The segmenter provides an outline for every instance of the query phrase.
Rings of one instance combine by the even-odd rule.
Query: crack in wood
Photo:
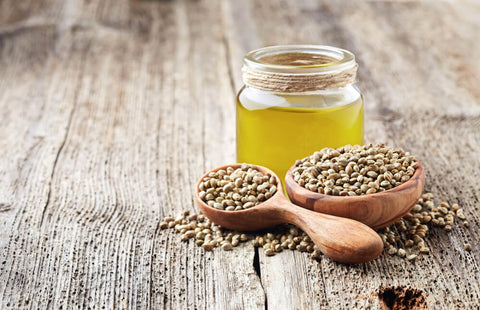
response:
[[[264,305],[266,310],[268,309],[268,302],[267,295],[263,286],[263,282],[262,280],[260,262],[259,253],[259,249],[258,247],[254,247],[254,253],[253,264],[254,270],[258,278],[262,291],[263,291],[264,299],[265,300]]]
[[[75,91],[73,98],[74,103],[70,112],[69,115],[64,135],[59,148],[55,156],[49,181],[47,198],[44,206],[39,224],[39,227],[43,227],[44,222],[48,207],[50,202],[52,190],[52,184],[54,179],[55,173],[57,167],[58,161],[66,143],[70,130],[73,119],[73,116],[78,104],[78,96],[80,92],[80,86]],[[84,64],[87,57],[87,53],[90,47],[91,39],[86,44],[84,48],[80,63]],[[78,80],[80,81],[84,71],[84,66],[82,65],[79,71],[78,76]]]

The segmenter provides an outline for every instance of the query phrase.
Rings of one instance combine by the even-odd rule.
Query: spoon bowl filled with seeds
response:
[[[407,152],[400,149],[392,149],[382,144],[371,145],[349,145],[336,149],[326,148],[309,156],[297,161],[288,171],[285,180],[286,190],[291,200],[295,204],[314,211],[357,220],[375,229],[386,227],[406,215],[413,207],[422,193],[425,181],[425,174],[422,164]]]
[[[206,173],[197,183],[195,195],[200,211],[213,222],[226,228],[242,231],[254,231],[285,223],[290,223],[297,226],[308,234],[312,240],[323,253],[335,261],[345,263],[363,263],[374,259],[380,255],[383,249],[383,242],[377,233],[366,225],[354,220],[311,211],[295,205],[288,201],[282,189],[280,179],[270,170],[261,166],[242,164],[234,164],[216,168]]]

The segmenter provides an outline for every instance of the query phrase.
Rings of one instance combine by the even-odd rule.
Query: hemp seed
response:
[[[273,249],[269,248],[264,251],[264,252],[267,256],[271,256],[275,255],[275,251]]]
[[[416,259],[418,256],[417,254],[410,254],[412,255],[408,255],[407,258],[408,261],[412,261]]]
[[[225,241],[221,246],[222,250],[228,251],[232,250],[233,247],[231,243],[227,241]]]
[[[268,174],[263,174],[252,165],[242,164],[240,168],[227,167],[227,170],[221,170],[209,173],[207,177],[204,177],[199,186],[199,198],[211,207],[219,210],[232,211],[238,211],[252,208],[275,194],[277,190],[277,182],[275,176]]]
[[[309,156],[297,161],[293,170],[293,178],[299,185],[311,191],[322,193],[328,195],[352,196],[370,194],[387,190],[397,186],[409,180],[414,173],[418,164],[414,157],[400,149],[390,149],[383,144],[369,145],[347,145],[338,149],[325,148]]]
[[[428,234],[431,228],[437,226],[448,232],[453,229],[458,210],[462,210],[456,203],[452,204],[443,201],[438,204],[434,203],[434,195],[431,193],[424,193],[418,200],[413,209],[401,219],[392,225],[379,230],[378,232],[384,243],[385,251],[389,254],[396,252],[398,256],[407,258],[410,255],[428,254],[431,250],[426,246],[425,238]],[[405,249],[397,248],[398,243],[403,244],[404,248],[408,249],[408,255]],[[464,221],[462,226],[469,227],[468,221]],[[464,213],[460,211],[460,217]]]

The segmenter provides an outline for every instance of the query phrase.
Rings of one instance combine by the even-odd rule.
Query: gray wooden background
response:
[[[0,0],[0,309],[116,308],[197,309],[379,309],[377,292],[381,285],[405,285],[425,291],[430,309],[477,309],[480,305],[480,184],[480,2],[472,0],[450,1],[266,1],[214,0],[192,1]],[[433,253],[413,262],[385,255],[370,263],[356,266],[339,265],[323,257],[318,263],[304,253],[285,251],[271,258],[255,252],[251,243],[227,252],[219,250],[207,253],[192,243],[181,243],[177,234],[157,229],[162,217],[195,208],[192,194],[195,181],[208,169],[235,161],[234,95],[241,86],[241,62],[244,52],[263,46],[292,43],[328,44],[353,50],[359,61],[359,85],[366,97],[366,142],[385,142],[411,151],[424,163],[427,173],[426,187],[439,199],[460,203],[471,222],[470,230],[457,225],[450,234],[436,229],[426,240]],[[472,244],[473,252],[463,251],[464,240]]]

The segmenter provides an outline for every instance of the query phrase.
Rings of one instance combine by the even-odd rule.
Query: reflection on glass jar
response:
[[[357,66],[353,54],[341,49],[325,46],[274,46],[252,51],[244,57],[244,73],[243,77],[245,85],[240,91],[237,98],[236,120],[237,132],[237,161],[265,166],[273,170],[283,180],[287,170],[296,160],[307,156],[325,147],[335,148],[348,144],[363,144],[363,97],[354,84]]]

